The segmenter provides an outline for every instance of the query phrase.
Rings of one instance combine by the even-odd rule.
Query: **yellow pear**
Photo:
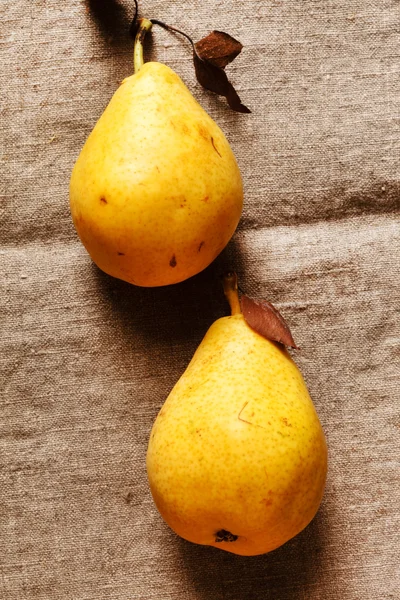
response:
[[[206,268],[226,245],[235,231],[241,214],[243,198],[242,180],[234,155],[222,131],[192,96],[177,74],[165,65],[157,62],[143,63],[142,41],[144,31],[152,25],[144,18],[135,43],[135,74],[125,79],[116,92],[86,142],[73,169],[70,185],[70,204],[73,221],[83,243],[95,263],[108,274],[140,286],[159,286],[182,281]]]
[[[267,340],[249,327],[240,311],[235,278],[229,277],[225,282],[226,293],[232,307],[232,315],[218,320],[211,326],[183,375],[173,389],[157,417],[151,433],[147,456],[148,479],[155,503],[165,521],[178,534],[189,541],[212,546],[241,555],[255,555],[268,552],[282,545],[301,531],[316,514],[322,498],[327,470],[327,449],[323,430],[300,372],[283,346]]]

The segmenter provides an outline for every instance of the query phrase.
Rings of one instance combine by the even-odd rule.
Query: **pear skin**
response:
[[[73,169],[70,185],[70,204],[73,221],[80,238],[95,263],[108,274],[140,286],[160,286],[179,282],[199,272],[209,265],[227,244],[236,229],[242,211],[243,193],[241,176],[234,155],[222,131],[197,102],[175,72],[161,63],[150,62],[144,64],[137,73],[125,79],[114,95],[86,142]]]
[[[284,347],[267,340],[250,328],[240,313],[217,320],[210,328],[184,373],[170,394],[155,421],[150,438],[147,456],[147,468],[150,487],[156,506],[166,522],[178,535],[194,543],[210,545],[239,555],[254,555],[266,553],[282,545],[305,528],[317,512],[323,494],[327,470],[327,445],[318,417],[300,372]]]

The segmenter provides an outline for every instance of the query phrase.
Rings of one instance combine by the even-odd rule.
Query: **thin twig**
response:
[[[138,13],[138,0],[134,0],[135,8],[134,16],[133,17],[130,27],[129,32],[130,36],[134,38],[136,34],[137,19]]]
[[[154,24],[158,25],[165,29],[169,31],[172,31],[182,35],[183,36],[190,42],[193,48],[195,47],[192,38],[188,35],[182,31],[172,26],[166,24],[156,19],[150,19],[150,21]]]

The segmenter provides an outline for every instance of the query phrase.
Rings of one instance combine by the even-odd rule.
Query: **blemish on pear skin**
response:
[[[265,498],[267,499],[263,499],[263,501],[262,501],[265,506],[270,506],[274,503],[273,502],[272,498]]]
[[[205,243],[206,242],[202,241],[201,242],[198,247],[198,252],[200,252]]]
[[[198,128],[199,133],[202,138],[206,140],[208,139],[208,134],[209,136],[207,129],[206,129],[201,125],[199,125]]]
[[[222,156],[216,146],[214,140],[214,139],[211,135],[211,143],[214,149],[218,155],[222,158]]]
[[[104,204],[108,204],[108,203],[105,197],[101,197],[100,200],[100,202]]]
[[[125,253],[121,252],[117,252],[118,256],[125,256]]]
[[[175,253],[170,260],[170,262],[169,263],[172,268],[176,267],[177,263],[175,255]]]
[[[218,531],[217,531],[215,535],[215,542],[219,543],[222,542],[233,542],[237,540],[239,536],[231,533],[232,532],[222,529]]]
[[[253,425],[260,428],[266,428],[256,423],[253,423],[242,418],[241,415],[243,411],[246,407],[248,405],[249,401],[246,401],[239,413],[238,417],[238,421],[239,420],[250,425]],[[254,416],[254,412],[253,412],[251,416]]]

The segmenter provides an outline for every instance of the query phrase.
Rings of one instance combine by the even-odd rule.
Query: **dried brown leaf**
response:
[[[270,302],[256,300],[242,294],[241,301],[242,311],[245,319],[251,328],[264,337],[272,341],[276,341],[292,348],[298,348],[293,339],[292,335],[288,326],[284,319],[277,309]]]
[[[191,37],[184,32],[157,19],[151,19],[151,22],[160,26],[167,30],[183,35],[191,44],[193,49],[193,57],[196,75],[198,82],[205,88],[219,95],[225,96],[230,107],[237,112],[246,113],[252,112],[246,106],[242,104],[239,96],[231,83],[230,83],[224,70],[220,65],[225,66],[235,58],[242,48],[242,45],[229,35],[222,32],[215,31],[195,45]],[[199,44],[200,52],[196,49]],[[210,60],[205,57],[210,55]]]
[[[194,63],[197,80],[203,87],[219,95],[225,96],[230,107],[237,112],[246,113],[250,113],[251,112],[246,106],[242,104],[239,96],[233,86],[229,81],[225,72],[222,68],[216,66],[207,60],[202,59],[197,53],[194,47]]]
[[[241,43],[228,34],[220,31],[212,31],[211,33],[195,44],[195,51],[200,58],[207,61],[216,67],[223,68],[235,59],[241,51],[243,47]]]

